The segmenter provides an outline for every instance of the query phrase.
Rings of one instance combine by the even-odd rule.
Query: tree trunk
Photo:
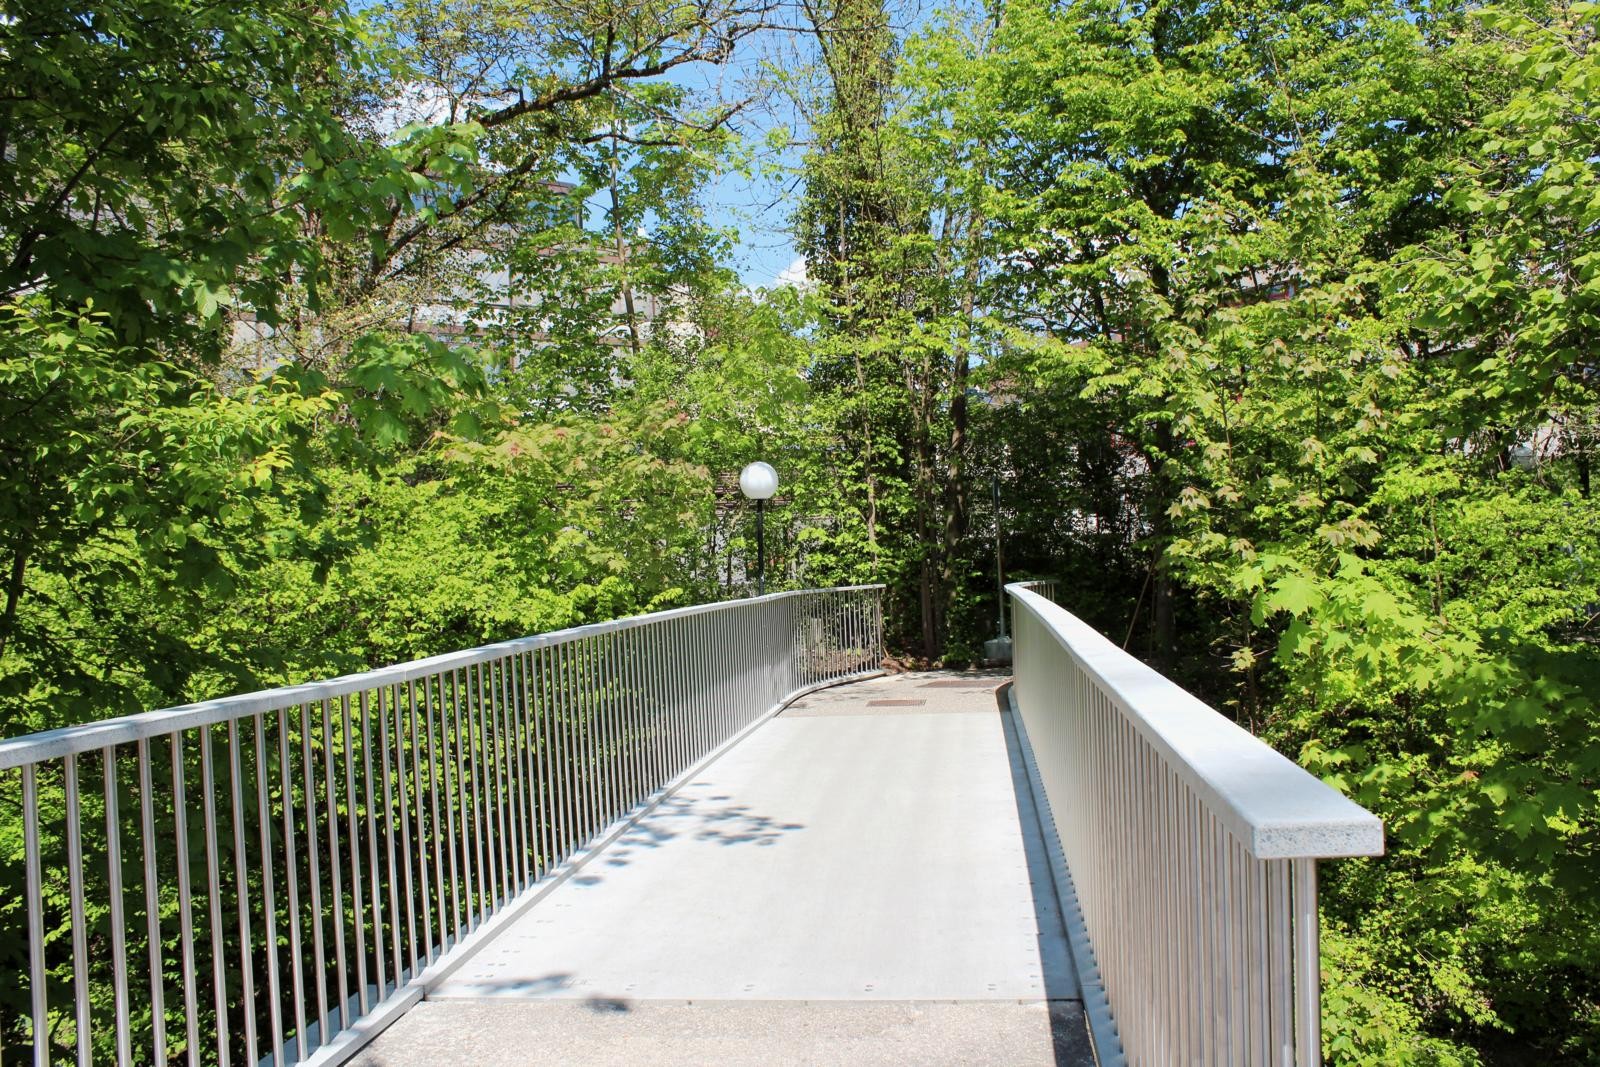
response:
[[[620,133],[619,120],[614,119],[611,138],[612,144],[609,190],[616,251],[630,350],[635,357],[639,356],[641,346],[636,314],[633,289],[628,271],[628,250],[625,238],[620,207],[618,150]]]
[[[1154,534],[1151,547],[1154,578],[1152,585],[1152,657],[1160,667],[1170,667],[1176,659],[1175,606],[1176,589],[1163,557],[1171,536],[1171,521],[1167,510],[1176,497],[1169,472],[1174,440],[1170,426],[1162,423],[1156,430],[1156,455],[1154,459],[1150,512]]]

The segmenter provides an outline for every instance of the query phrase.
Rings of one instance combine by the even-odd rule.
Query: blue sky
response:
[[[702,196],[712,224],[735,232],[736,237],[729,266],[737,271],[742,282],[750,288],[769,288],[800,259],[788,232],[788,219],[798,188],[796,173],[804,150],[794,147],[774,151],[761,147],[768,133],[780,122],[793,127],[783,102],[775,94],[741,112],[734,121],[752,149],[760,149],[748,175],[729,171],[714,178]],[[756,77],[763,59],[749,43],[723,68],[704,63],[683,66],[668,75],[674,83],[721,100],[738,100],[748,92],[744,87]],[[591,210],[601,215],[609,206],[608,197],[601,195],[590,199]]]

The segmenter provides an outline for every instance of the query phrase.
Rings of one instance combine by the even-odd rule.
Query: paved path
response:
[[[1089,1063],[1077,991],[1033,811],[993,676],[923,674],[898,676],[821,691],[793,705],[708,766],[585,867],[515,922],[356,1059],[369,1067],[475,1063]]]

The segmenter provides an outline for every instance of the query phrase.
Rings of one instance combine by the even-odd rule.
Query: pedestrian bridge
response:
[[[569,1063],[1132,1063],[1301,1064],[1320,1062],[1315,861],[1382,851],[1378,821],[1096,634],[1033,587],[1012,586],[1016,674],[883,674],[878,586],[782,593],[541,635],[316,684],[230,698],[0,742],[0,773],[20,805],[26,908],[11,911],[22,1017],[2,1032],[27,1038],[35,1062],[468,1064]]]

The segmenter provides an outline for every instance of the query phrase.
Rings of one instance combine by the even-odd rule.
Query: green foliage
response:
[[[998,369],[1092,457],[1097,433],[1110,437],[1116,491],[1140,510],[1117,542],[1148,553],[1155,578],[1151,649],[1235,715],[1385,819],[1391,853],[1379,862],[1329,865],[1323,906],[1329,927],[1328,1055],[1333,1062],[1516,1062],[1528,1052],[1583,1063],[1600,1054],[1594,1023],[1599,973],[1592,937],[1597,827],[1594,612],[1599,601],[1588,468],[1594,412],[1594,130],[1585,93],[1595,77],[1592,6],[1477,11],[1240,4],[1108,9],[1090,5],[1007,5],[995,82],[1007,135],[1002,223],[1018,256],[997,281],[1016,323],[1015,342]],[[1082,466],[1066,476],[1097,531],[1116,509],[1093,503],[1097,476]],[[1162,634],[1161,578],[1173,602]]]
[[[1600,565],[1592,484],[1600,333],[1600,9],[1593,4],[1177,3],[1028,0],[934,15],[908,36],[876,0],[805,4],[819,62],[782,78],[811,128],[794,225],[815,289],[747,294],[719,263],[728,243],[701,205],[705,182],[738,154],[732,109],[664,73],[725,58],[768,17],[762,6],[393,1],[363,14],[268,1],[111,3],[6,4],[0,26],[0,399],[0,731],[15,732],[359,668],[746,588],[753,517],[730,478],[749,459],[773,461],[784,481],[767,523],[775,583],[889,582],[890,643],[932,661],[972,659],[994,623],[993,532],[1001,527],[1009,572],[1064,577],[1073,607],[1385,818],[1389,855],[1325,867],[1326,1052],[1333,1063],[1594,1062],[1600,1055],[1600,746],[1595,745]]]

